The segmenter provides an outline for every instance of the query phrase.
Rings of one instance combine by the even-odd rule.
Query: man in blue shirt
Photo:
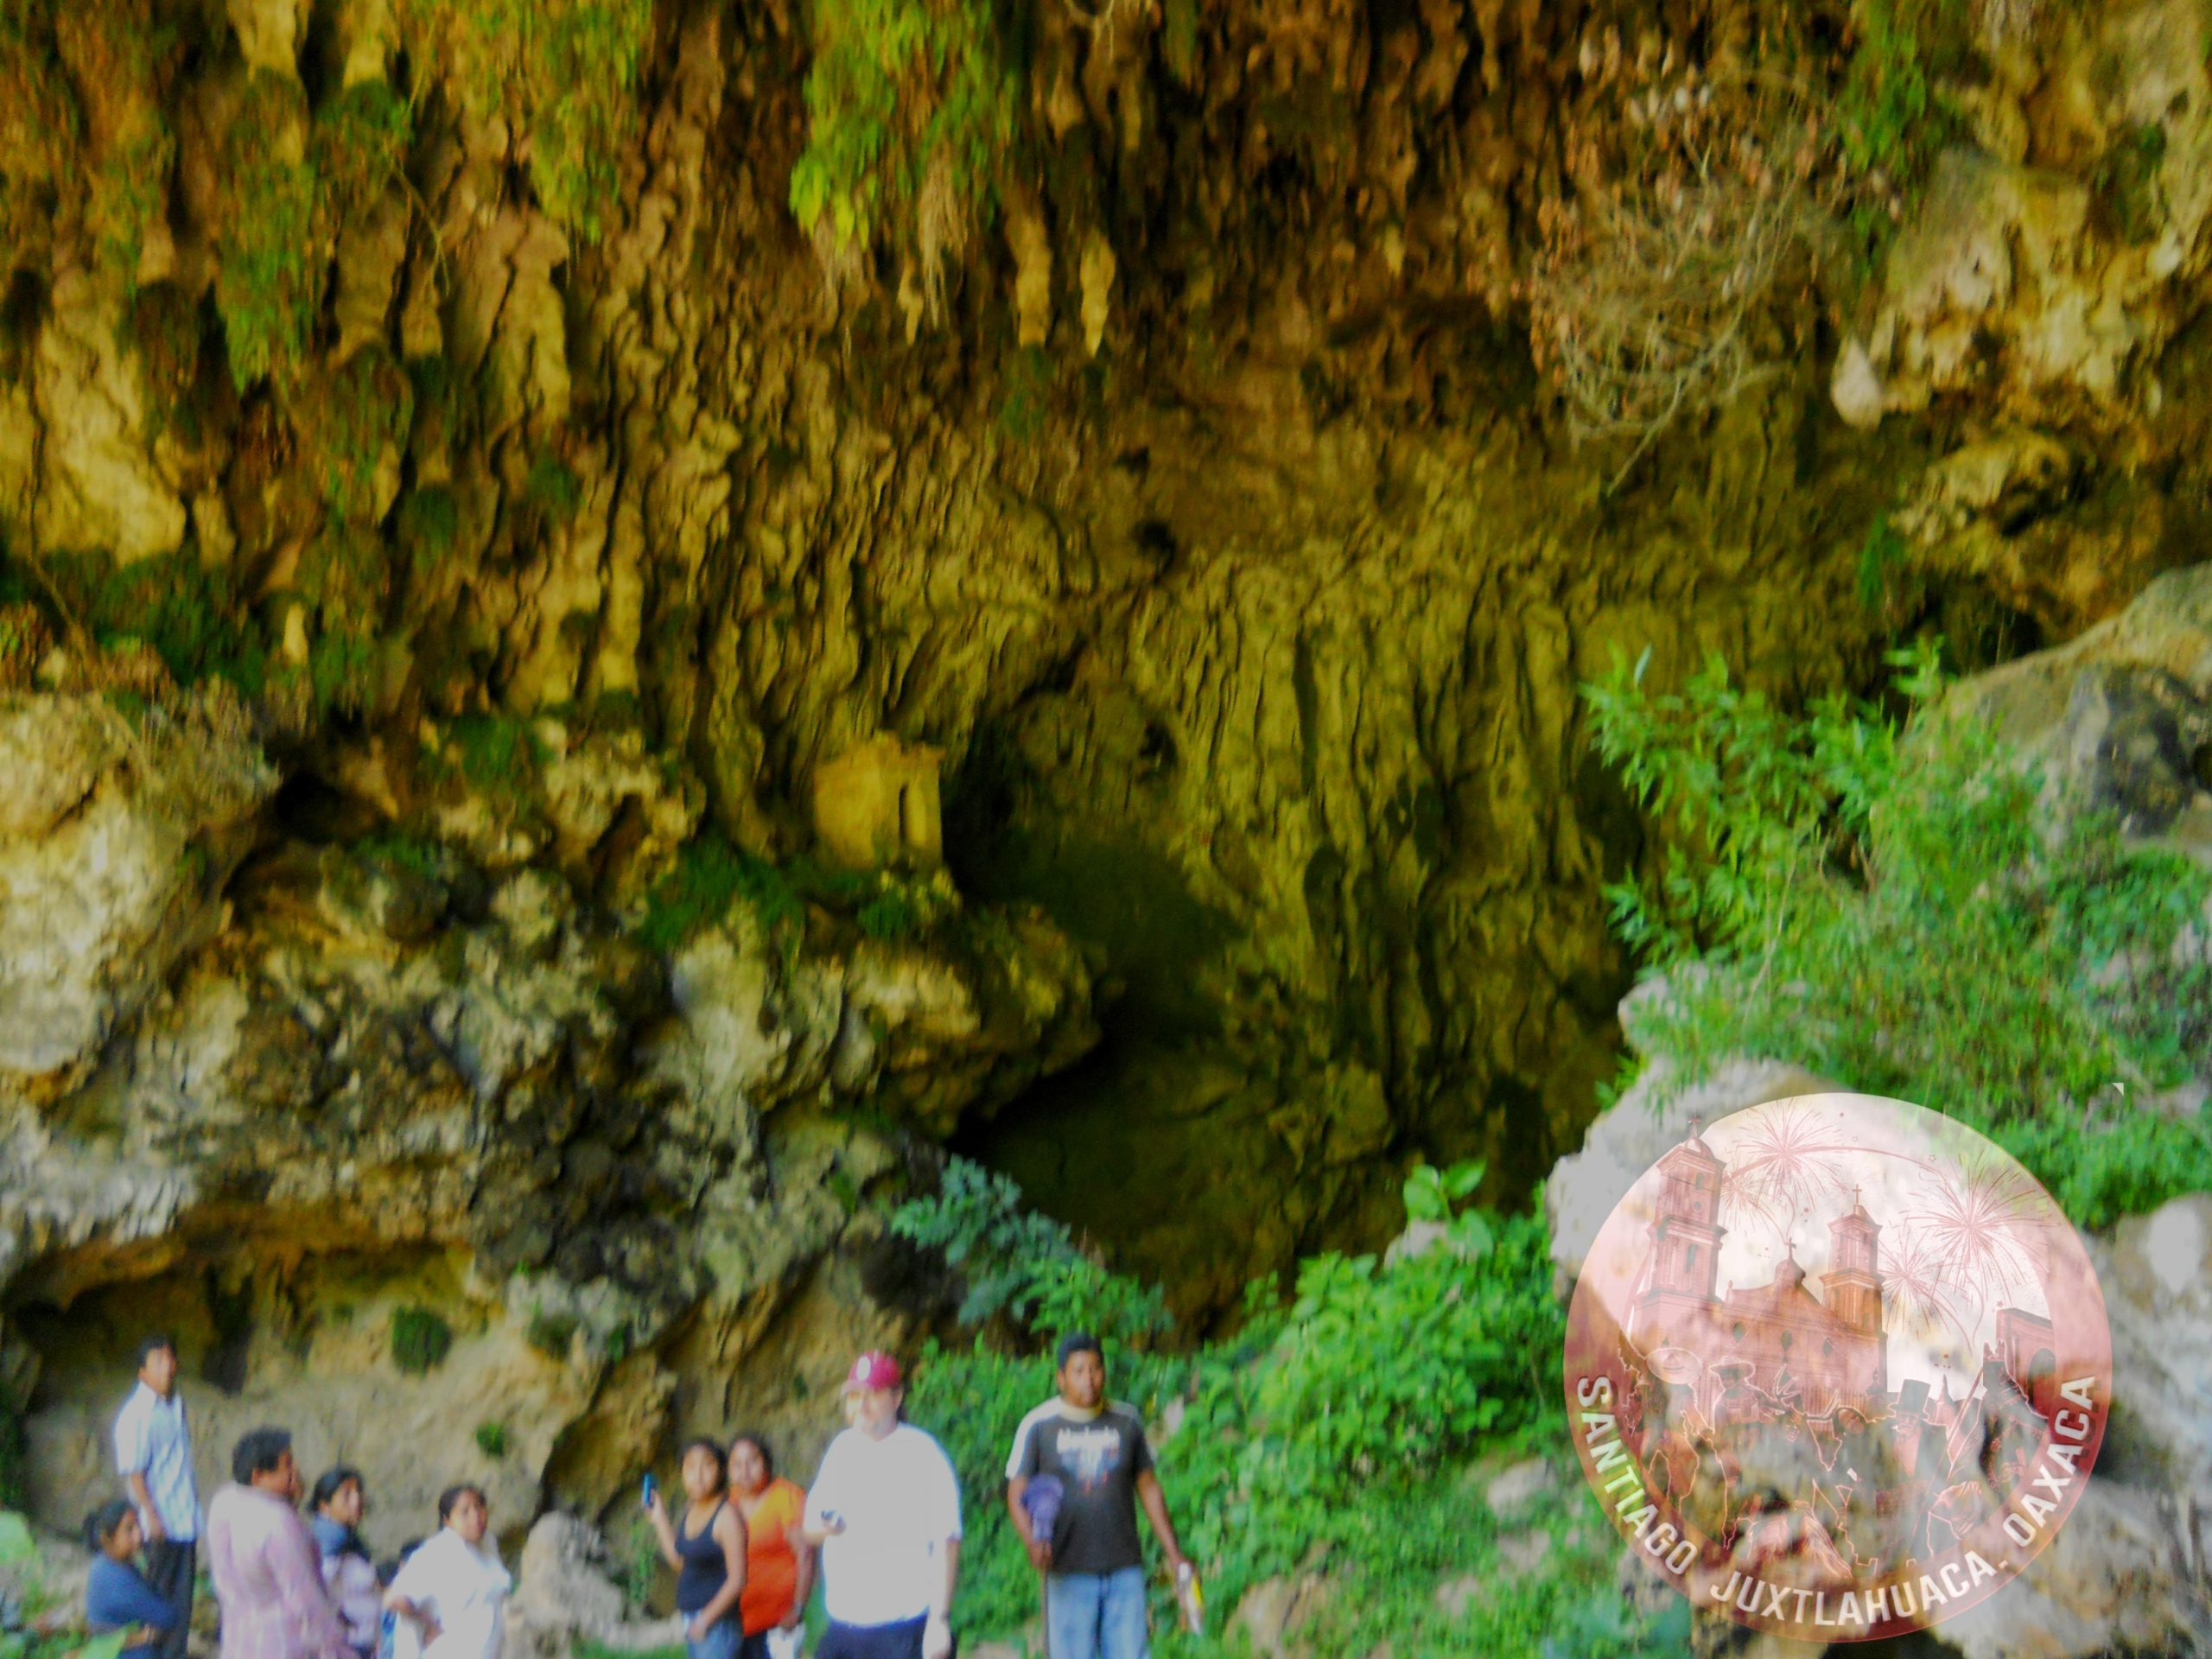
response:
[[[179,1362],[173,1339],[158,1332],[143,1339],[137,1352],[138,1383],[115,1420],[114,1440],[118,1470],[138,1510],[149,1585],[177,1611],[177,1618],[153,1649],[152,1659],[185,1659],[196,1567],[196,1545],[202,1517],[197,1496],[189,1429],[183,1403],[175,1389]]]

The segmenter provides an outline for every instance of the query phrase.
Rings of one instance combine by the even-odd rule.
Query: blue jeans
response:
[[[731,1613],[716,1621],[699,1641],[686,1638],[685,1646],[689,1659],[738,1659],[743,1639],[741,1624],[734,1609]]]
[[[1146,1582],[1142,1567],[1132,1567],[1108,1574],[1051,1574],[1047,1581],[1047,1618],[1052,1659],[1148,1659]]]

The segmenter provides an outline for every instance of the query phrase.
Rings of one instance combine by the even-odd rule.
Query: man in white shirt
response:
[[[819,1546],[830,1630],[816,1650],[816,1659],[947,1659],[952,1649],[949,1618],[957,1574],[962,1529],[957,1478],[949,1459],[934,1437],[899,1420],[904,1390],[899,1367],[887,1355],[872,1351],[856,1359],[845,1384],[850,1426],[829,1446],[808,1500],[803,1530],[808,1542]]]
[[[116,1418],[113,1434],[118,1468],[137,1509],[144,1541],[145,1578],[155,1592],[179,1610],[179,1619],[153,1643],[155,1659],[184,1659],[196,1573],[196,1548],[203,1517],[197,1497],[190,1434],[184,1406],[175,1389],[179,1360],[173,1340],[164,1333],[147,1336],[137,1350],[137,1384]]]

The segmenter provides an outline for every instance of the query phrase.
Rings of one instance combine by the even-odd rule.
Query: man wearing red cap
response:
[[[957,1573],[962,1529],[957,1478],[949,1459],[934,1437],[899,1420],[904,1389],[899,1366],[888,1355],[871,1351],[856,1359],[844,1383],[850,1425],[831,1442],[807,1499],[804,1536],[822,1548],[822,1572],[830,1628],[816,1651],[816,1659],[945,1659],[953,1649],[948,1618]]]

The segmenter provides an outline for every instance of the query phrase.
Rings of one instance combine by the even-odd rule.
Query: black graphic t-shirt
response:
[[[1142,1565],[1136,1522],[1135,1487],[1137,1477],[1153,1468],[1153,1459],[1141,1419],[1130,1407],[1113,1402],[1094,1413],[1083,1413],[1057,1399],[1031,1412],[1016,1432],[1007,1478],[1052,1475],[1061,1481],[1065,1493],[1052,1535],[1052,1571],[1056,1573],[1105,1574]]]

